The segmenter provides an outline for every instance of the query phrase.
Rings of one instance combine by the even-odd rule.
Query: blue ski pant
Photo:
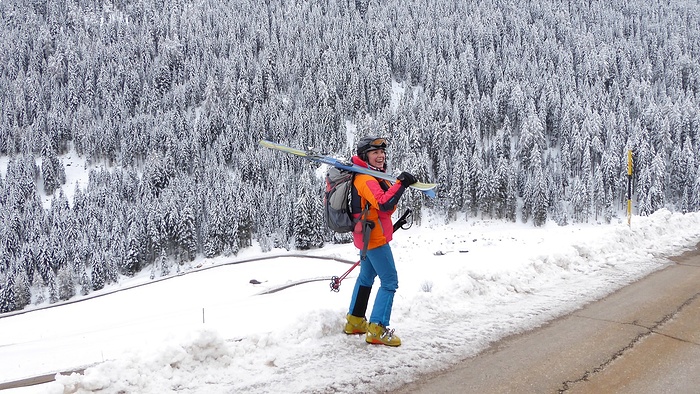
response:
[[[398,289],[398,277],[392,252],[388,243],[384,245],[367,251],[366,256],[361,262],[359,275],[356,281],[350,306],[349,313],[356,316],[363,316],[366,309],[370,292],[376,277],[379,276],[380,280],[380,286],[374,302],[369,322],[383,325],[385,327],[389,326],[395,291]]]

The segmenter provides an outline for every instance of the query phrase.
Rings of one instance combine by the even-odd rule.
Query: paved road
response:
[[[533,331],[499,341],[486,351],[444,372],[428,376],[395,392],[399,394],[482,393],[632,393],[636,394],[683,393],[700,393],[700,243],[697,249],[672,259],[675,263],[605,298]]]

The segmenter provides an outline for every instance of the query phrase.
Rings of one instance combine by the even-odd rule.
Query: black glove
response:
[[[402,172],[397,178],[401,183],[403,185],[407,187],[417,182],[417,179],[411,174],[407,172]]]

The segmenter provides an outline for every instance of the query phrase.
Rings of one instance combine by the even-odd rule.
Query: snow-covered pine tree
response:
[[[127,243],[125,246],[125,255],[122,261],[122,265],[119,270],[121,274],[128,276],[132,276],[140,270],[141,263],[140,252],[139,253],[140,246],[139,244],[143,237],[140,233],[137,223],[132,223],[129,227],[127,239]]]

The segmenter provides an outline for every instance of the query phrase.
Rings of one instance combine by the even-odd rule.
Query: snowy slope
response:
[[[338,261],[290,257],[221,266],[63,306],[0,318],[0,381],[10,381],[29,376],[94,364],[82,375],[58,376],[56,382],[9,392],[66,393],[121,393],[220,393],[243,392],[270,393],[374,392],[396,388],[425,372],[437,370],[481,351],[498,338],[532,328],[577,308],[670,263],[664,258],[694,247],[700,240],[700,213],[681,215],[662,210],[649,217],[633,217],[631,228],[625,223],[536,228],[522,224],[484,221],[443,224],[441,219],[424,218],[423,226],[397,233],[393,245],[401,285],[395,299],[392,325],[404,343],[398,348],[367,345],[361,336],[345,336],[342,327],[356,272],[343,282],[339,293],[331,293],[326,280],[307,283],[270,294],[260,294],[294,280],[341,275],[350,265]],[[314,255],[354,259],[357,253],[351,245],[335,245],[309,252]],[[238,259],[273,255],[247,250]],[[206,266],[228,262],[219,259],[198,261]],[[249,283],[252,278],[263,283],[256,285]]]

